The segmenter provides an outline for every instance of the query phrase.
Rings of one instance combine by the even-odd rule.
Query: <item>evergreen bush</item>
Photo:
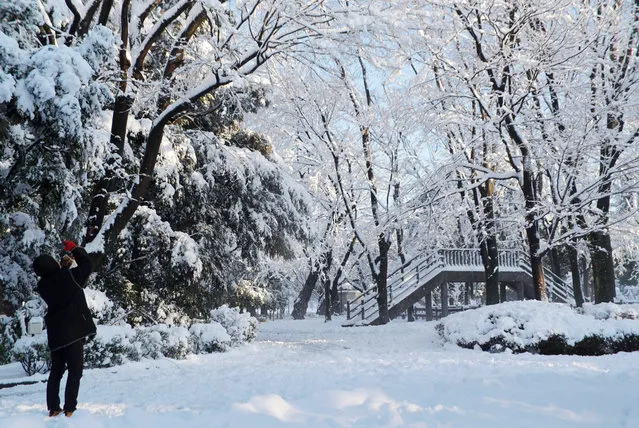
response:
[[[11,318],[6,316],[0,316],[0,365],[7,364],[11,362],[13,345],[15,341],[11,333]]]
[[[20,363],[26,374],[29,376],[39,373],[45,373],[49,371],[51,364],[49,348],[48,347],[46,334],[42,333],[34,336],[26,336],[21,338],[16,341],[12,349],[12,359]]]
[[[193,353],[197,354],[201,354],[217,352],[222,352],[228,349],[231,345],[231,338],[224,327],[220,324],[216,322],[206,323],[194,323],[189,329],[190,334],[189,339],[190,345]]]
[[[256,338],[258,322],[256,318],[247,313],[241,313],[237,308],[229,308],[226,304],[210,312],[210,320],[219,323],[225,328],[231,339],[232,346],[245,342],[249,342]]]
[[[461,347],[492,352],[503,352],[508,350],[514,353],[528,352],[545,355],[573,355],[596,356],[621,352],[630,352],[639,351],[639,330],[635,323],[637,307],[611,304],[589,305],[582,311],[572,309],[566,305],[527,301],[529,302],[513,302],[481,308],[467,313],[456,314],[443,320],[436,325],[435,330],[446,341],[454,343]]]
[[[160,347],[161,352],[164,357],[176,359],[184,359],[190,353],[189,338],[189,332],[186,328],[177,326],[171,326],[164,324],[158,324],[158,325],[146,328],[152,332],[158,332],[161,338]]]
[[[85,368],[106,368],[122,364],[129,360],[139,360],[139,355],[136,348],[129,339],[132,335],[132,329],[128,326],[100,326],[95,337],[86,343],[84,349]]]

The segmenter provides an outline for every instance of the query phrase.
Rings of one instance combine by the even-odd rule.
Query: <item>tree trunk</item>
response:
[[[481,251],[486,280],[486,305],[491,305],[500,303],[499,278],[498,254],[496,238],[495,236],[489,236],[481,246]]]
[[[332,282],[331,295],[332,308],[331,309],[333,314],[342,314],[342,305],[338,303],[340,302],[339,295],[339,291],[338,287],[340,278],[354,248],[355,244],[357,241],[357,237],[353,236],[349,245],[349,247],[343,258]]]
[[[331,282],[327,277],[324,281],[324,289],[325,311],[325,321],[332,321],[332,315],[333,301],[331,291]]]
[[[415,321],[414,310],[414,305],[411,305],[407,310],[407,321],[409,322],[413,322]]]
[[[571,245],[567,246],[570,264],[571,273],[572,277],[573,293],[574,293],[576,306],[581,308],[584,302],[584,298],[581,285],[581,280],[579,268],[578,255],[576,248]]]
[[[324,289],[325,319],[326,321],[330,321],[332,318],[332,314],[333,306],[334,302],[331,295],[331,281],[329,276],[329,272],[331,267],[333,258],[332,255],[332,249],[324,253],[321,273],[321,277],[323,284]]]
[[[610,193],[612,185],[612,177],[610,171],[615,165],[621,153],[610,141],[606,140],[602,144],[600,155],[600,175],[602,182],[597,190],[601,196],[597,201],[597,207],[601,214],[597,222],[600,229],[589,233],[588,244],[591,255],[594,287],[594,303],[613,302],[616,294],[614,264],[611,242],[609,233],[605,228],[609,223],[610,201]],[[608,115],[608,129],[615,129],[615,118]],[[620,124],[619,133],[623,129]]]
[[[378,238],[379,254],[379,269],[376,282],[378,293],[377,300],[379,311],[379,324],[385,324],[390,321],[388,303],[387,277],[388,271],[388,254],[391,244],[391,243],[386,240],[383,234],[380,234]]]
[[[552,272],[559,278],[563,278],[563,273],[561,267],[561,254],[557,247],[553,247],[550,252],[550,260]]]
[[[139,177],[138,181],[134,186],[131,192],[131,196],[123,204],[115,215],[115,218],[110,228],[106,231],[105,242],[108,243],[117,237],[126,226],[135,213],[140,204],[144,201],[148,189],[153,179],[153,175],[158,156],[166,122],[162,122],[157,124],[150,130],[146,140],[146,148],[140,166]]]
[[[616,294],[615,287],[615,277],[611,243],[609,233],[600,231],[590,233],[589,240],[589,247],[591,255],[595,303],[613,302]]]
[[[466,282],[464,286],[464,305],[470,305],[470,298],[473,292],[473,284],[470,282]]]
[[[448,316],[449,312],[448,308],[449,304],[449,289],[448,291],[449,283],[447,282],[443,282],[440,286],[440,290],[441,318]]]
[[[481,203],[484,213],[485,231],[481,237],[480,248],[480,252],[484,268],[486,285],[486,305],[500,304],[499,275],[498,247],[495,227],[493,197],[494,193],[494,181],[488,180],[484,186],[480,186],[479,190],[482,196]]]
[[[115,171],[118,167],[117,162],[112,158],[107,161],[108,165],[108,169],[104,177],[100,179],[94,188],[92,194],[92,198],[87,221],[87,228],[83,244],[93,241],[104,221],[108,206],[109,195],[119,187],[120,182]],[[128,96],[118,95],[115,101],[111,129],[111,134],[110,143],[116,147],[118,155],[122,155],[124,151],[124,147],[129,114],[134,99]]]
[[[429,289],[427,292],[426,290],[425,301],[425,311],[426,321],[432,321],[433,319],[432,295],[432,293]]]
[[[537,228],[533,226],[534,227],[526,227],[526,233],[528,238],[531,268],[533,279],[533,283],[535,294],[535,300],[548,301],[547,291],[545,283],[543,268],[543,263],[539,254],[540,243]]]
[[[316,263],[309,273],[305,282],[293,306],[292,315],[293,319],[300,320],[304,319],[306,313],[308,308],[308,303],[320,275],[319,265]]]
[[[535,297],[539,301],[548,301],[547,293],[540,250],[540,239],[538,221],[535,217],[534,210],[536,206],[536,195],[532,173],[528,164],[523,170],[523,191],[526,203],[526,234],[529,246],[529,252]]]

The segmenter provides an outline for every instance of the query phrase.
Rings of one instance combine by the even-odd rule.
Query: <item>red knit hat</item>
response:
[[[68,252],[69,251],[73,250],[76,246],[76,245],[73,241],[69,240],[66,240],[62,242],[63,244],[63,250]]]

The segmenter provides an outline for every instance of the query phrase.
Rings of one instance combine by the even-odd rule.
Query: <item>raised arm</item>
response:
[[[77,283],[83,288],[85,287],[89,276],[93,272],[94,266],[92,261],[83,247],[74,247],[71,251],[75,260],[78,266],[69,270]]]

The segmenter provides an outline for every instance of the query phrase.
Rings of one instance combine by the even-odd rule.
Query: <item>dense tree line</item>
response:
[[[31,259],[41,251],[53,251],[63,237],[83,242],[101,265],[98,285],[127,307],[155,314],[162,308],[197,316],[222,303],[237,302],[253,310],[262,305],[283,305],[295,294],[294,315],[303,317],[314,291],[324,296],[327,318],[337,309],[338,290],[347,285],[362,290],[375,285],[379,291],[378,305],[385,314],[387,274],[418,254],[440,247],[480,247],[487,278],[487,303],[499,303],[497,252],[501,249],[524,249],[532,266],[537,299],[545,300],[544,262],[563,276],[570,272],[577,297],[592,276],[595,301],[611,301],[615,296],[615,275],[636,258],[637,156],[639,3],[635,1],[394,1],[282,1],[260,0],[230,2],[107,0],[52,2],[28,0],[0,5],[0,278],[5,309],[15,308],[32,293]]]

